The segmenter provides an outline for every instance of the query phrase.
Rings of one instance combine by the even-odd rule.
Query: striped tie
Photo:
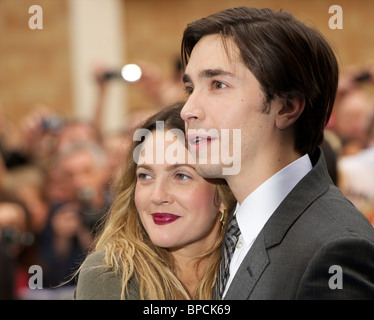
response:
[[[215,286],[214,299],[222,299],[223,295],[226,285],[227,281],[229,278],[230,262],[235,249],[236,244],[240,234],[240,230],[235,216],[234,216],[227,226],[226,233],[224,238],[223,249],[221,253],[221,259]]]

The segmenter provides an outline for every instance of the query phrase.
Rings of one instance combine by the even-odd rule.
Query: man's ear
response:
[[[303,111],[305,106],[305,96],[298,92],[290,92],[285,94],[280,97],[280,104],[281,102],[280,108],[276,117],[276,127],[281,130],[287,129],[293,124],[294,124],[299,117]]]

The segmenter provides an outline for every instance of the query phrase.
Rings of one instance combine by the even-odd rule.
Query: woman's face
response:
[[[156,134],[154,130],[144,141],[142,146],[146,153],[152,151],[155,160],[157,151],[160,160],[160,149],[164,154],[164,161],[140,164],[138,160],[137,173],[137,182],[135,192],[135,203],[143,225],[153,243],[160,247],[175,249],[187,248],[191,249],[197,254],[204,252],[214,244],[218,236],[220,228],[219,220],[221,216],[216,198],[216,185],[202,178],[195,170],[194,166],[187,163],[188,154],[184,142],[178,139],[173,142],[164,140],[164,134]],[[171,150],[175,151],[172,155]]]

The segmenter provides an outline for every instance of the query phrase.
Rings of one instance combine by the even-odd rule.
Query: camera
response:
[[[93,188],[83,188],[77,192],[76,196],[78,201],[80,205],[79,212],[83,225],[87,227],[92,232],[96,234],[97,224],[104,213],[102,209],[98,209],[93,206],[92,202],[96,192]]]
[[[62,128],[63,124],[63,122],[61,118],[57,116],[52,116],[42,120],[42,127],[45,132],[57,132]]]
[[[11,226],[6,226],[8,227],[4,227],[0,230],[1,238],[1,242],[6,245],[16,245],[31,246],[34,242],[34,235],[30,232],[25,232],[21,233],[13,227]]]
[[[128,82],[134,82],[138,81],[141,77],[142,73],[141,69],[138,65],[134,64],[126,64],[122,69],[118,70],[111,71],[107,71],[103,73],[102,78],[105,81],[111,80],[118,79]]]
[[[370,81],[372,79],[372,75],[368,72],[367,71],[363,72],[359,75],[355,77],[355,82],[360,83],[367,82],[365,81]]]

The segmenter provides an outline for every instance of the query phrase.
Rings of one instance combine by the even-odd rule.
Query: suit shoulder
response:
[[[342,193],[339,189],[332,185],[331,185],[325,194],[320,197],[311,205],[310,210],[317,213],[321,222],[324,224],[321,228],[332,228],[333,230],[340,231],[341,235],[342,235],[363,237],[374,243],[374,229],[368,220]]]

